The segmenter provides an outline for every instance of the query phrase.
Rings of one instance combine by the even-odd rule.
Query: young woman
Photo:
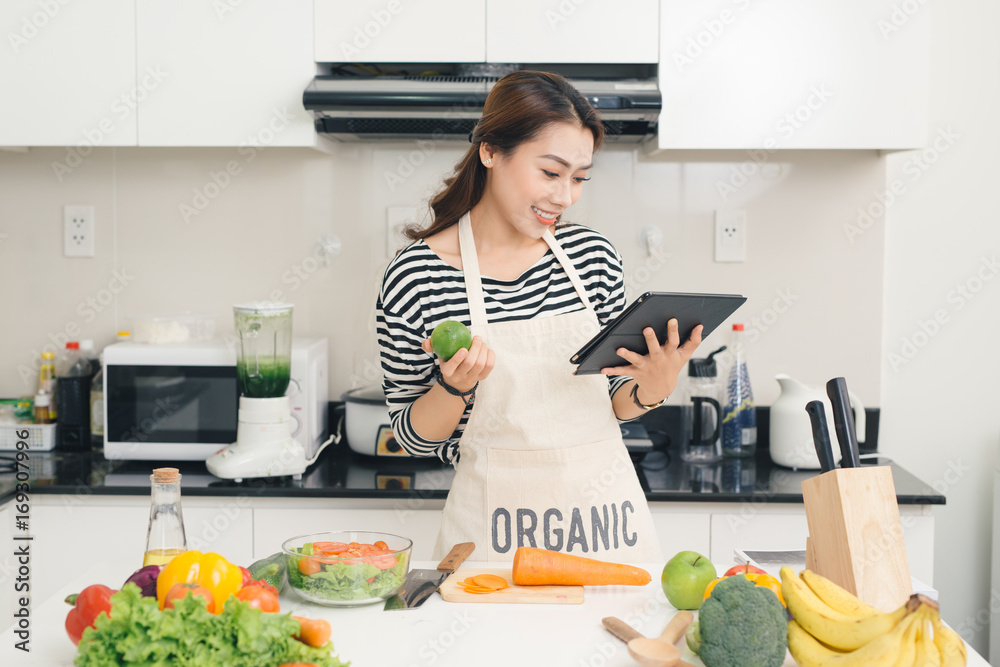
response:
[[[678,375],[700,342],[700,326],[683,346],[679,346],[676,321],[669,322],[668,341],[658,342],[651,328],[646,331],[648,355],[621,350],[622,366],[602,370],[607,376],[575,376],[568,357],[626,307],[622,260],[606,238],[587,227],[559,223],[561,215],[578,200],[604,133],[598,114],[566,79],[546,72],[519,71],[501,78],[491,90],[471,139],[473,144],[432,202],[433,221],[427,229],[411,231],[413,242],[386,269],[377,306],[377,325],[386,394],[396,440],[413,456],[436,456],[457,466],[434,553],[440,558],[457,542],[474,541],[476,560],[510,560],[518,546],[532,546],[617,561],[648,562],[662,559],[647,503],[621,438],[619,421],[631,420],[663,402],[675,388]],[[464,322],[474,335],[472,346],[444,362],[433,355],[429,338],[436,324],[449,319]]]

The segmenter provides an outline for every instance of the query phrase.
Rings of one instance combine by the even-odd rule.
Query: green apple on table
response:
[[[707,557],[692,551],[681,551],[671,558],[664,567],[661,576],[661,583],[663,591],[671,605],[680,610],[694,610],[700,607],[704,597],[704,592],[709,583],[718,577],[715,566]]]

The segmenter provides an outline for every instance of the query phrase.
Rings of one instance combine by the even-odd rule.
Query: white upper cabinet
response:
[[[147,72],[159,72],[163,82],[141,101],[138,126],[138,143],[142,146],[313,146],[317,142],[311,117],[302,107],[301,96],[315,73],[312,44],[313,0],[288,0],[279,4],[221,0],[206,3],[202,0],[136,0],[137,60],[140,83]]]
[[[315,61],[320,62],[355,62],[364,63],[387,62],[405,63],[456,62],[483,62],[486,56],[485,0],[355,0],[348,2],[340,0],[315,0]]]
[[[925,3],[900,3],[896,0],[845,0],[816,3],[793,0],[771,0],[757,4],[746,0],[662,0],[660,24],[660,82],[664,106],[659,122],[659,147],[665,149],[812,149],[903,149],[923,146],[927,138],[929,91],[929,9]]]
[[[137,89],[135,58],[134,0],[92,0],[88,2],[70,2],[27,0],[5,0],[0,6],[0,23],[3,27],[4,43],[0,51],[0,78],[3,100],[0,104],[0,146],[75,146],[81,154],[95,147],[136,145],[136,100],[143,92]]]
[[[486,60],[490,62],[513,63],[657,63],[659,55],[658,42],[659,0],[634,0],[624,3],[619,0],[565,0],[540,2],[536,0],[495,0],[487,4],[486,23]]]

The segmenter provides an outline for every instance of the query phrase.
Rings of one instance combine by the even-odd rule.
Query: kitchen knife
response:
[[[398,593],[386,599],[384,610],[391,610],[410,609],[418,607],[437,590],[441,583],[461,565],[473,551],[475,547],[473,542],[455,544],[449,553],[438,565],[436,570],[411,570],[408,574],[403,586]]]
[[[842,455],[841,468],[860,467],[858,442],[846,382],[842,376],[829,381],[826,386],[828,395],[832,404],[835,427]]]
[[[836,468],[825,413],[825,404],[819,400],[808,402],[805,408],[810,417],[814,444],[822,472],[828,472]]]

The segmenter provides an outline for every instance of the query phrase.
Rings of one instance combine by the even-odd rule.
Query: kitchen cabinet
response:
[[[656,63],[659,57],[658,42],[659,0],[633,0],[626,5],[616,0],[564,0],[560,2],[538,2],[534,0],[508,0],[504,2],[488,2],[486,9],[486,62],[515,63]]]
[[[17,593],[14,587],[17,574],[16,565],[14,561],[13,524],[14,519],[11,508],[12,502],[0,506],[0,632],[11,626]]]
[[[649,506],[665,562],[676,553],[689,550],[706,555],[710,553],[711,537],[711,517],[704,509],[696,506],[686,509],[683,504],[650,502]]]
[[[486,0],[422,0],[418,3],[405,0],[356,0],[352,2],[341,2],[337,0],[315,0],[315,61],[320,62],[396,62],[483,62],[486,55],[485,26]]]
[[[268,146],[315,146],[317,141],[311,117],[303,108],[300,97],[316,72],[312,46],[313,0],[290,0],[279,5],[222,0],[211,3],[195,0],[167,3],[150,0],[135,0],[136,61],[140,86],[146,81],[147,72],[157,72],[162,80],[139,103],[138,146],[238,146],[242,156]]]
[[[663,111],[659,120],[659,149],[767,149],[750,156],[756,162],[767,160],[767,151],[778,149],[902,149],[923,147],[928,134],[930,11],[926,4],[901,5],[895,0],[844,0],[840,2],[803,3],[792,0],[775,0],[761,4],[738,0],[716,0],[694,3],[677,0],[661,0],[659,82],[663,95]]]
[[[0,50],[0,79],[3,83],[4,104],[0,104],[0,146],[71,146],[64,165],[69,170],[78,165],[96,147],[135,145],[137,134],[137,103],[142,91],[138,88],[135,55],[135,0],[94,0],[82,3],[68,3],[64,1],[6,0],[0,9],[0,21],[5,27],[5,47]]]
[[[32,599],[39,602],[48,598],[83,571],[102,561],[111,561],[121,573],[121,581],[92,582],[118,587],[132,571],[141,567],[149,516],[149,498],[135,496],[33,495],[31,508],[32,554],[31,575]],[[238,498],[184,498],[182,502],[188,548],[203,551],[213,551],[239,564],[246,565],[252,561],[252,510],[238,503]]]
[[[753,550],[802,550],[809,533],[803,505],[761,507],[748,504],[741,506],[734,506],[730,512],[720,507],[713,512],[711,518],[711,550],[709,556],[713,562],[732,562],[734,549]],[[929,586],[933,586],[934,522],[929,506],[900,506],[900,517],[911,576]]]

